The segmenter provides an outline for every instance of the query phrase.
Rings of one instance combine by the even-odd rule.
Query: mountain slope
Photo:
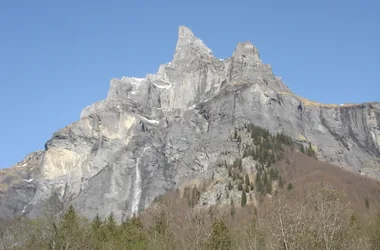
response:
[[[30,217],[39,215],[48,207],[57,213],[70,202],[90,218],[98,214],[105,216],[113,211],[116,217],[130,216],[134,213],[148,207],[155,197],[190,180],[200,176],[206,178],[219,174],[216,165],[223,152],[229,152],[231,162],[241,154],[241,142],[229,140],[232,129],[251,123],[268,129],[273,133],[282,132],[290,136],[300,144],[311,145],[320,159],[375,178],[380,178],[380,103],[368,103],[344,106],[319,104],[297,96],[277,77],[272,72],[271,67],[261,62],[258,50],[249,42],[239,43],[230,59],[221,60],[214,57],[211,51],[187,28],[181,25],[173,61],[159,67],[157,74],[149,74],[143,79],[128,77],[111,80],[107,99],[82,109],[80,120],[56,132],[46,144],[42,160],[38,167],[40,174],[35,178],[36,190],[32,200],[25,200]],[[23,207],[19,206],[0,216],[6,218],[23,212]],[[10,189],[3,189],[1,196],[9,195]],[[300,102],[303,108],[302,113],[297,109]]]

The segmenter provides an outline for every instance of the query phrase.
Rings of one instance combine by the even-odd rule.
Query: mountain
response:
[[[312,149],[319,160],[337,165],[347,170],[380,180],[380,103],[336,105],[317,103],[295,95],[271,70],[271,66],[262,62],[257,48],[249,42],[239,43],[231,57],[223,60],[214,57],[211,50],[186,27],[181,26],[173,59],[170,63],[161,65],[156,74],[149,74],[143,79],[128,77],[111,80],[107,99],[82,109],[80,120],[56,132],[46,144],[44,150],[33,154],[9,169],[2,170],[0,176],[0,218],[8,219],[16,215],[25,214],[32,217],[48,212],[57,213],[70,204],[90,218],[98,214],[103,217],[113,212],[118,219],[138,213],[148,207],[155,198],[169,190],[211,179],[215,180],[222,179],[228,174],[227,170],[219,167],[221,162],[229,164],[243,158],[242,164],[247,173],[255,175],[258,163],[254,159],[241,157],[249,138],[242,128],[252,123],[273,133],[282,133],[291,137],[295,143]],[[214,204],[224,195],[220,192],[229,184],[222,181],[202,197],[202,204]],[[239,140],[233,137],[239,127]],[[230,201],[224,196],[222,203]]]

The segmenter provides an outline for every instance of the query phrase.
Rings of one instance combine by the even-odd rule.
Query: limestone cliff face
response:
[[[35,187],[26,201],[11,211],[1,212],[0,217],[7,218],[15,214],[25,213],[35,217],[48,207],[57,213],[70,202],[90,218],[96,215],[107,216],[112,210],[117,217],[130,216],[149,206],[153,199],[169,189],[181,186],[184,182],[200,176],[204,177],[216,174],[223,175],[215,167],[222,152],[239,153],[239,144],[228,140],[232,128],[243,125],[250,122],[274,132],[284,132],[300,143],[311,143],[320,159],[342,166],[351,171],[359,172],[380,179],[380,103],[366,103],[359,105],[324,105],[296,96],[281,80],[273,74],[270,66],[262,62],[257,48],[248,42],[238,44],[231,58],[223,60],[214,57],[211,50],[186,27],[181,26],[173,61],[159,67],[158,73],[148,75],[143,79],[128,77],[111,80],[107,99],[83,109],[80,120],[60,130],[47,142],[38,165],[39,173],[35,180]],[[297,106],[303,103],[303,111],[299,113]],[[13,195],[12,191],[2,191],[6,195]],[[29,210],[23,209],[26,203]]]
[[[0,170],[0,221],[10,219],[15,215],[26,214],[32,208],[31,203],[35,195],[38,182],[40,178],[40,167],[43,155],[43,151],[38,151],[28,155],[20,162],[8,169],[4,169]]]

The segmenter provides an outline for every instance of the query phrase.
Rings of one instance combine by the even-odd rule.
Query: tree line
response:
[[[48,217],[31,220],[26,218],[18,218],[10,222],[2,223],[0,229],[0,249],[125,249],[202,249],[206,250],[217,249],[326,249],[380,249],[380,216],[369,218],[359,216],[352,210],[343,193],[323,185],[304,192],[304,195],[296,199],[288,196],[288,192],[280,193],[258,207],[253,205],[237,206],[233,202],[228,206],[223,207],[211,206],[207,208],[194,209],[179,192],[173,191],[166,194],[149,209],[140,214],[118,222],[112,212],[106,219],[96,216],[90,220],[82,217],[71,205],[60,218]],[[234,207],[233,214],[230,207]]]

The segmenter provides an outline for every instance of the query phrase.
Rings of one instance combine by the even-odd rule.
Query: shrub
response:
[[[367,197],[365,199],[365,205],[368,210],[369,208],[369,201]]]

